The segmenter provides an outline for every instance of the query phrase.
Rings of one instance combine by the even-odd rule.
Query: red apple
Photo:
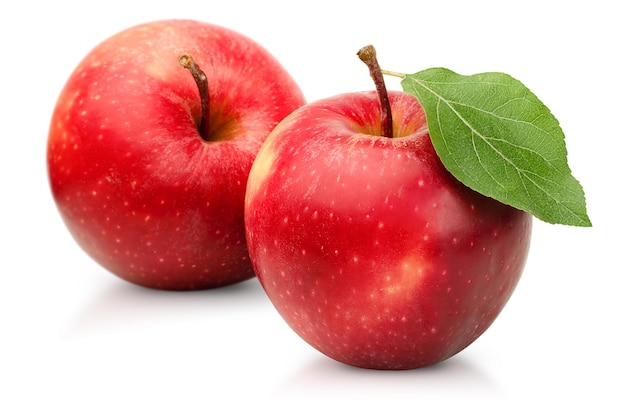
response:
[[[63,219],[78,244],[98,263],[121,278],[146,287],[177,290],[214,288],[254,277],[246,246],[243,215],[245,187],[250,167],[261,144],[277,123],[305,102],[302,93],[292,78],[269,52],[247,37],[219,26],[188,20],[154,21],[130,28],[107,39],[89,53],[71,75],[60,96],[52,117],[47,150],[47,161],[51,191]],[[207,76],[209,101],[206,112],[202,109],[199,87],[191,73],[179,64],[179,57],[187,53]]]
[[[257,275],[274,306],[294,331],[315,348],[333,359],[353,366],[376,369],[410,369],[435,364],[458,353],[485,332],[510,298],[523,270],[529,248],[532,216],[479,194],[460,183],[444,168],[432,145],[422,107],[414,97],[401,91],[389,93],[393,124],[393,138],[381,136],[381,107],[376,92],[366,92],[341,95],[307,104],[284,119],[265,141],[251,169],[247,188],[245,214],[248,247]]]

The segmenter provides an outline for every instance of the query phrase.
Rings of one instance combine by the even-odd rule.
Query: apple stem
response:
[[[201,117],[199,131],[202,139],[209,142],[209,125],[208,121],[209,113],[209,100],[208,81],[206,75],[194,61],[192,57],[188,54],[184,54],[179,57],[179,63],[192,74],[199,91],[201,104]]]
[[[388,93],[385,84],[382,71],[377,61],[375,49],[371,44],[360,49],[357,54],[360,59],[366,64],[369,69],[371,77],[374,81],[379,98],[381,109],[381,135],[392,139],[393,136],[393,122],[390,103]]]

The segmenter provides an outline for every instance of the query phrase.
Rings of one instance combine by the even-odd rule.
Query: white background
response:
[[[624,116],[624,14],[618,2],[482,1],[361,1],[344,3],[320,0],[308,3],[263,1],[127,1],[76,2],[60,1],[4,1],[0,7],[0,412],[180,412],[266,410],[331,411],[452,411],[462,407],[487,411],[626,411],[624,374],[625,254],[623,207],[625,139]],[[182,17],[220,24],[250,36],[268,48],[296,78],[308,100],[373,87],[366,68],[354,54],[362,45],[375,44],[383,68],[410,73],[440,65],[464,74],[488,71],[504,71],[521,80],[553,110],[566,134],[570,166],[585,188],[593,229],[553,226],[536,221],[531,252],[522,280],[503,313],[482,337],[460,354],[433,368],[400,372],[357,370],[334,362],[310,347],[289,329],[270,304],[256,280],[220,290],[186,293],[152,291],[127,284],[99,267],[78,248],[63,225],[50,196],[45,167],[45,150],[49,120],[57,95],[76,64],[94,45],[124,28],[151,20]],[[388,88],[399,89],[399,83],[389,77]]]

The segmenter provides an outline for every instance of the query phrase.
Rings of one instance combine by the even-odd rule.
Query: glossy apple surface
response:
[[[262,142],[277,123],[305,102],[301,91],[289,74],[269,52],[249,38],[226,28],[191,20],[164,20],[132,27],[111,37],[94,48],[79,64],[68,80],[60,95],[51,120],[47,150],[47,163],[52,194],[64,221],[79,245],[96,261],[111,272],[126,280],[146,287],[179,290],[212,288],[234,283],[254,276],[246,247],[243,216],[245,186],[250,167]],[[179,55],[189,54],[207,75],[210,99],[209,116],[210,133],[205,141],[198,131],[201,116],[199,92],[192,75],[179,64]]]
[[[468,189],[446,172],[431,144],[423,110],[414,97],[400,92],[390,92],[395,138],[380,137],[380,106],[375,92],[342,95],[307,104],[280,123],[261,148],[250,174],[245,210],[248,246],[257,275],[274,306],[294,331],[315,348],[333,359],[353,366],[376,369],[410,369],[430,365],[449,358],[471,344],[493,323],[516,287],[527,258],[531,234],[531,216]]]

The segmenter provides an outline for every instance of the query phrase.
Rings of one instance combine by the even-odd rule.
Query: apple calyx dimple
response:
[[[204,141],[209,141],[209,100],[208,81],[206,75],[194,61],[192,57],[188,54],[184,54],[179,57],[179,63],[192,74],[199,91],[201,104],[201,118],[198,130],[201,137]]]
[[[393,138],[393,121],[390,103],[382,72],[377,60],[375,48],[371,45],[366,45],[357,52],[358,57],[367,65],[376,88],[379,98],[381,109],[381,135],[388,138]]]

